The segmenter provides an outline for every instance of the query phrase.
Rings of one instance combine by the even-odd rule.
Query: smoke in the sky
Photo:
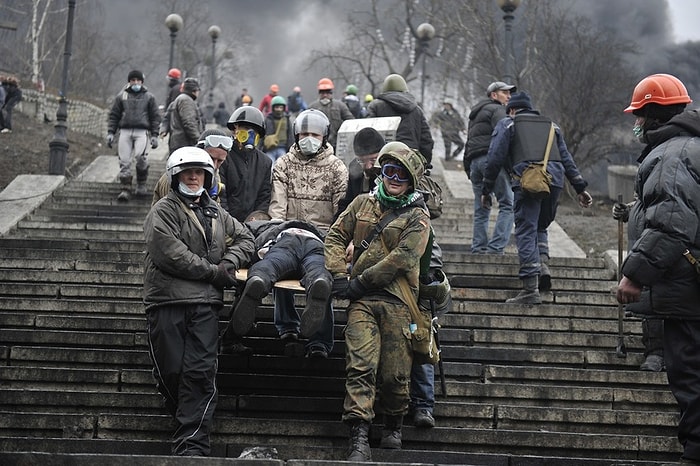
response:
[[[247,58],[245,68],[236,70],[241,77],[228,91],[233,95],[225,97],[230,107],[240,88],[247,87],[257,102],[268,90],[271,83],[280,85],[280,93],[285,96],[297,85],[301,86],[308,103],[316,98],[316,82],[324,75],[324,70],[317,67],[307,70],[310,51],[342,43],[344,22],[351,11],[371,5],[367,0],[350,1],[342,0],[199,0],[198,3],[208,7],[212,22],[222,29],[221,44],[229,43],[239,37],[245,38],[247,45],[232,43],[231,49],[234,57],[243,55]],[[656,0],[616,0],[612,1],[558,0],[562,7],[590,17],[600,26],[616,31],[621,39],[632,41],[641,53],[639,58],[640,72],[659,72],[659,66],[669,66],[667,62],[656,65],[660,50],[671,44],[673,36],[667,2]],[[92,0],[100,3],[105,11],[105,33],[144,37],[144,30],[156,26],[162,28],[162,37],[167,41],[168,33],[161,19],[148,17],[152,0]],[[158,96],[164,93],[158,87],[166,84],[151,82],[151,86]]]

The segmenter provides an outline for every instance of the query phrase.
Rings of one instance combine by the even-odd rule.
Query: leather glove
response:
[[[150,140],[151,146],[152,149],[156,149],[158,146],[158,139],[156,136],[152,136]]]
[[[483,207],[490,210],[492,207],[492,198],[490,194],[488,195],[482,194],[481,197],[481,203],[482,207]]]
[[[112,148],[114,139],[114,134],[110,133],[108,133],[106,139],[107,146],[110,148]]]
[[[593,201],[592,197],[587,191],[583,191],[577,195],[578,202],[581,207],[587,208],[591,206]]]
[[[229,288],[236,284],[235,275],[235,268],[232,263],[227,261],[223,261],[217,265],[217,269],[211,281],[212,284],[219,288]]]
[[[350,281],[347,276],[340,277],[334,278],[331,291],[332,295],[338,298],[347,298],[347,292],[349,285]]]
[[[361,282],[359,278],[353,278],[349,283],[347,290],[347,297],[350,301],[354,301],[360,298],[366,294],[368,290],[366,286]]]
[[[612,212],[612,217],[616,220],[624,222],[628,222],[631,204],[626,204],[617,202],[613,205]]]

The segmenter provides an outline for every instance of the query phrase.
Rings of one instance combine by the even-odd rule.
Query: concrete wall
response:
[[[107,118],[109,110],[105,109],[84,101],[68,99],[68,116],[67,125],[69,130],[75,131],[100,137],[106,136],[107,131]],[[42,93],[32,89],[22,89],[23,98],[17,108],[21,112],[42,121],[46,117],[55,122],[59,101],[58,96],[46,93]]]
[[[623,202],[628,203],[634,200],[634,182],[638,167],[635,165],[612,165],[608,167],[608,174],[607,178],[608,186],[608,195],[610,199],[617,201],[618,195],[621,194],[623,198]]]

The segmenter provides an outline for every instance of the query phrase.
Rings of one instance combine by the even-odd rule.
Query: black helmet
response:
[[[235,110],[230,117],[227,123],[227,127],[232,131],[234,130],[234,124],[238,124],[243,123],[251,126],[259,133],[260,139],[266,135],[264,117],[261,111],[252,106],[242,106]]]

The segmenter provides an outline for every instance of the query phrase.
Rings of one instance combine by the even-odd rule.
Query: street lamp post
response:
[[[63,175],[65,171],[66,159],[69,146],[66,133],[67,129],[66,123],[68,114],[68,103],[66,98],[68,83],[68,74],[70,58],[72,51],[72,42],[74,15],[76,0],[69,0],[68,14],[64,53],[64,60],[62,74],[62,80],[59,98],[59,103],[56,115],[56,120],[54,137],[49,143],[50,152],[49,155],[49,174],[54,175]]]
[[[522,0],[496,0],[499,7],[504,13],[503,17],[505,24],[505,38],[504,61],[504,70],[503,81],[509,84],[514,83],[514,77],[512,71],[513,51],[512,28],[512,22],[514,18],[513,14],[520,4]]]
[[[174,58],[175,39],[178,31],[182,28],[183,24],[182,17],[177,14],[173,13],[166,17],[165,22],[166,27],[170,30],[170,36],[171,40],[169,60],[169,64],[168,69],[173,68]]]
[[[209,35],[212,39],[212,46],[211,69],[211,75],[209,91],[208,114],[209,121],[213,122],[214,103],[213,100],[213,92],[216,80],[216,58],[215,51],[216,47],[216,42],[221,33],[221,29],[217,25],[212,25],[208,30]]]
[[[426,60],[428,53],[430,41],[435,37],[435,28],[429,23],[422,23],[417,27],[416,32],[419,40],[422,56],[421,91],[421,107],[424,107],[424,98],[426,75]]]

